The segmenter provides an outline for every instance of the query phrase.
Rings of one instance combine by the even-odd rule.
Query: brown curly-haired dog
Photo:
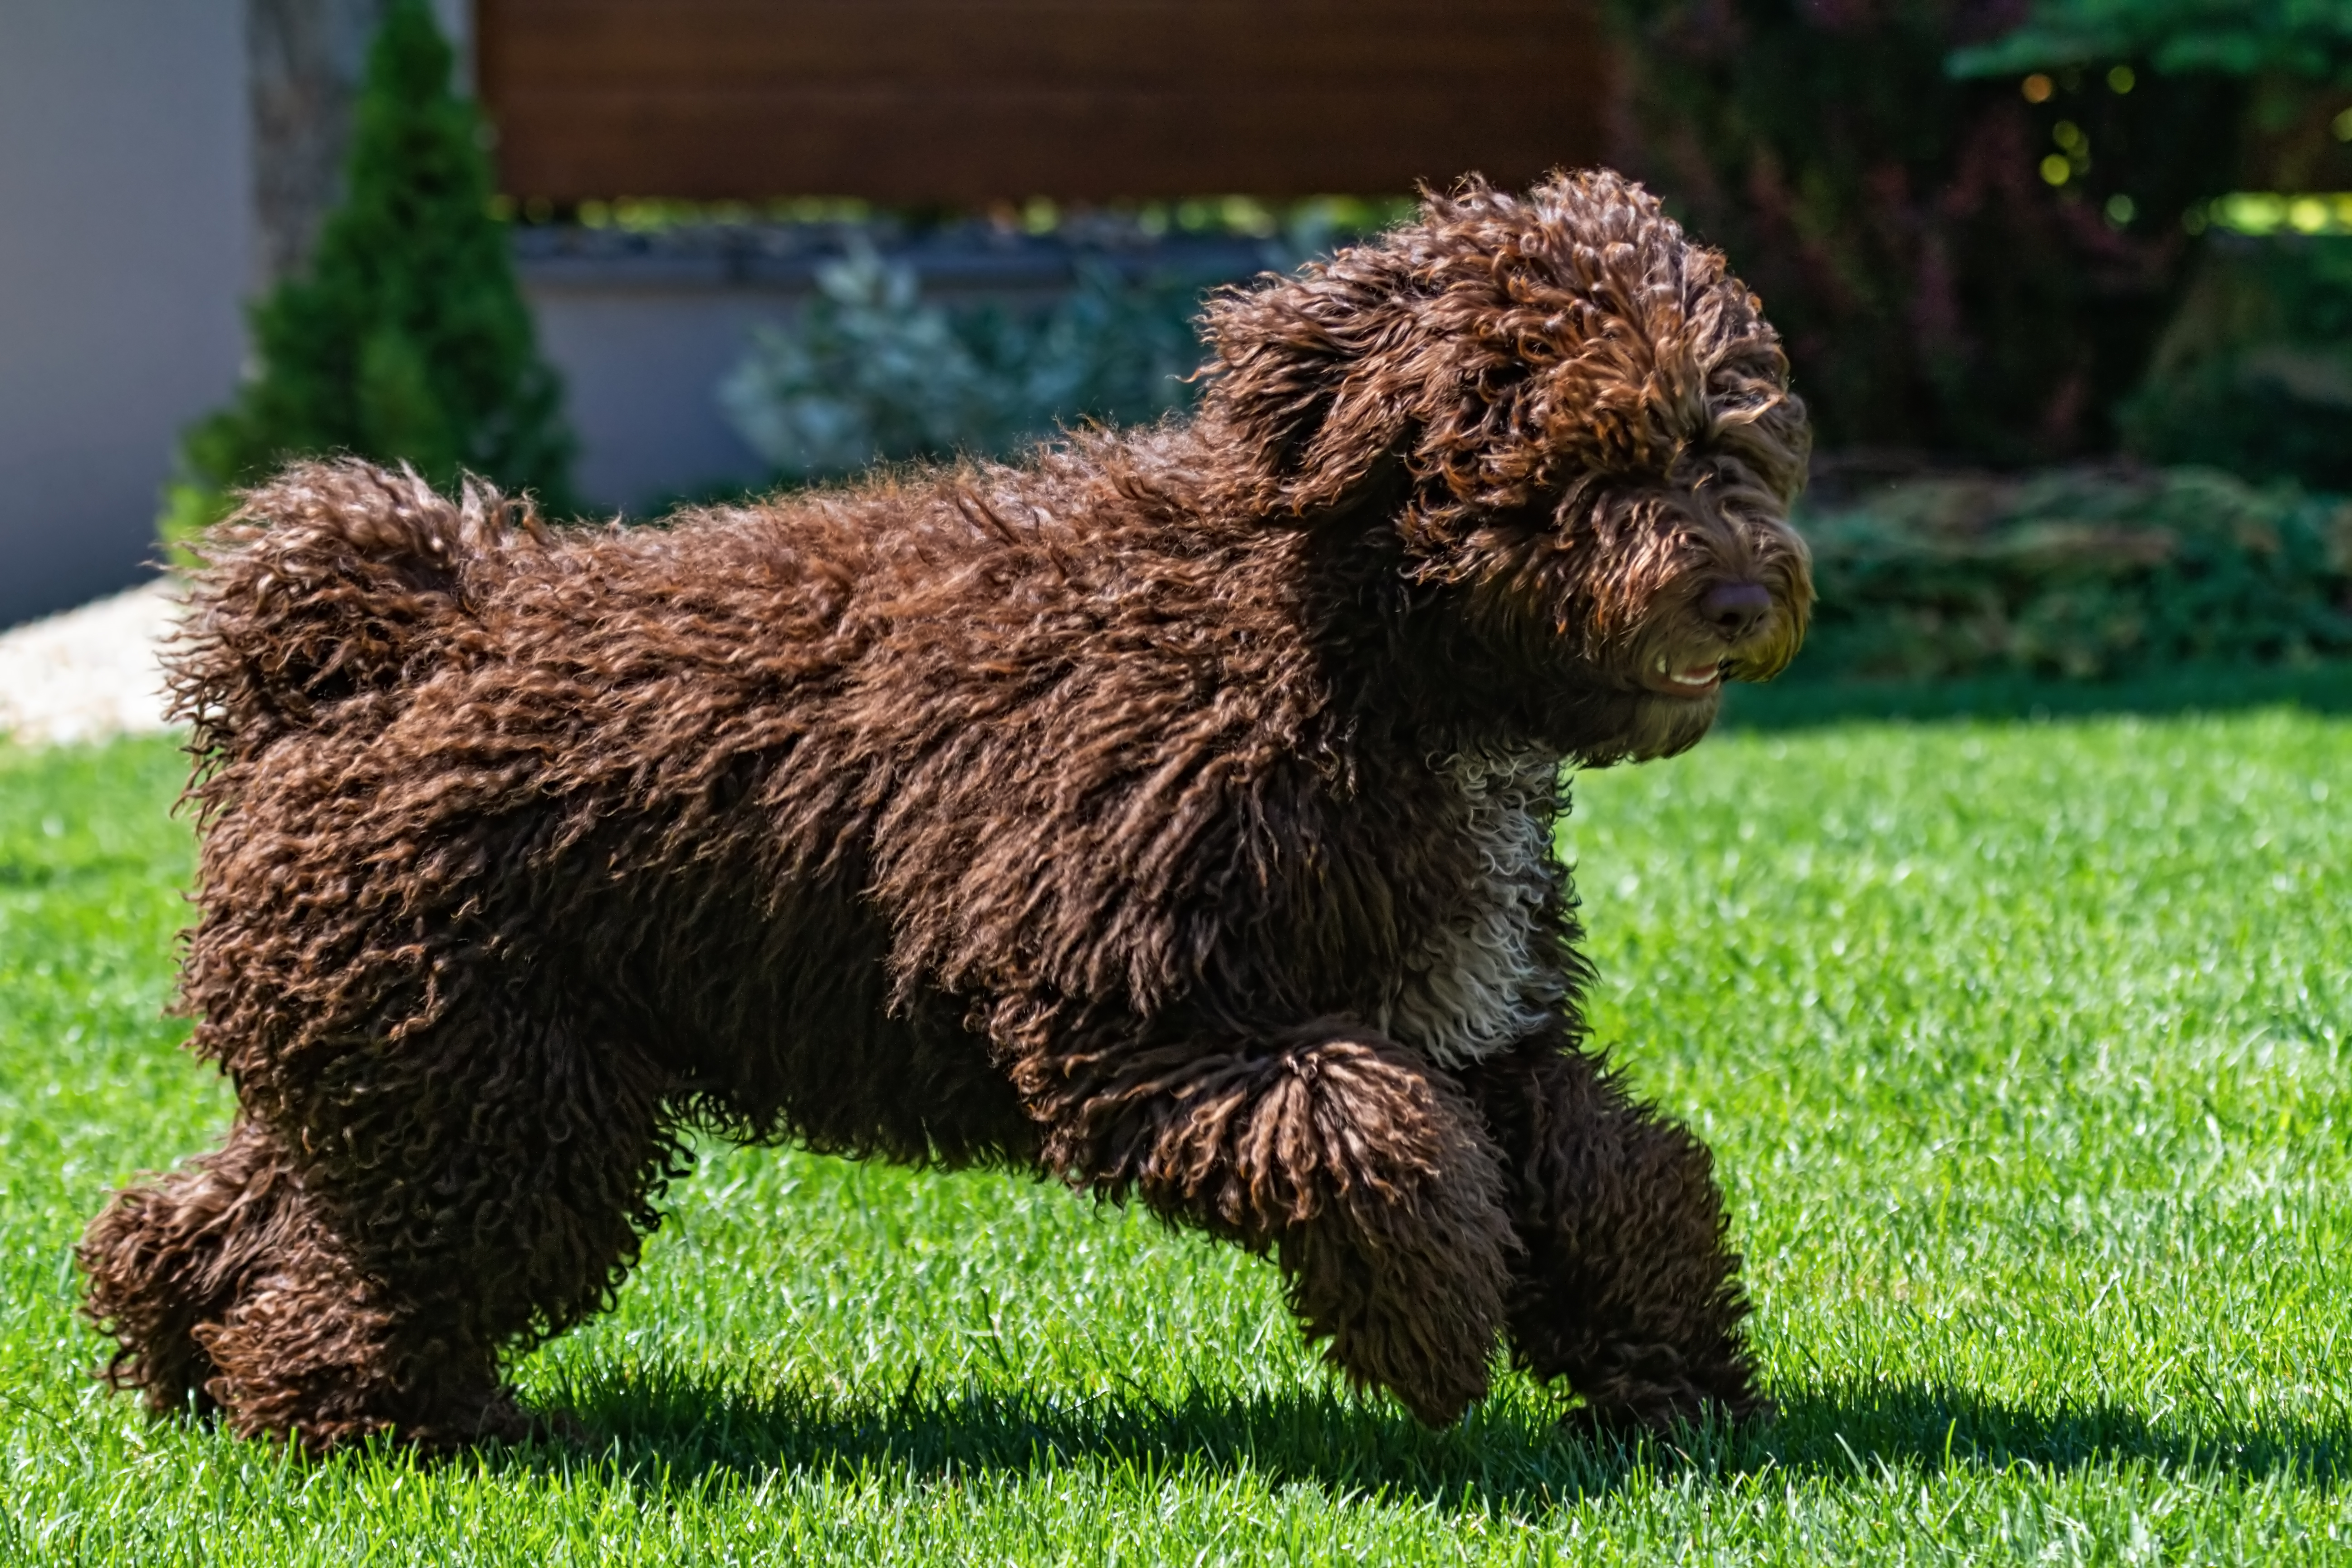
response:
[[[164,1409],[209,1401],[236,1428],[326,1447],[382,1429],[433,1445],[520,1429],[499,1360],[605,1307],[649,1230],[684,1128],[908,1162],[1013,1163],[1276,1255],[1301,1323],[1346,1374],[1444,1424],[1487,1389],[1496,1344],[1612,1422],[1754,1408],[1740,1292],[1706,1150],[1630,1094],[1584,1043],[1573,900],[1551,847],[1561,767],[1675,753],[1708,728],[1723,679],[1769,676],[1798,647],[1811,596],[1804,551],[1784,524],[1809,443],[1781,349],[1748,291],[1633,184],[1597,172],[1555,177],[1521,199],[1470,182],[1384,237],[1211,304],[1206,399],[1191,422],[1071,437],[1021,466],[967,465],[626,530],[551,530],[481,489],[451,505],[416,480],[350,462],[297,467],[252,494],[199,578],[175,689],[195,734],[204,854],[182,990],[197,1052],[234,1077],[242,1110],[222,1149],[117,1196],[81,1244],[91,1315],[120,1342],[109,1374]]]

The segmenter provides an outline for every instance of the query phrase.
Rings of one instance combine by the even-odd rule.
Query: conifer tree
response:
[[[298,456],[346,452],[386,463],[407,462],[439,487],[469,471],[536,495],[548,511],[570,510],[571,437],[562,417],[560,384],[537,353],[531,321],[516,281],[503,226],[489,212],[492,181],[478,110],[451,90],[453,56],[424,0],[393,0],[373,45],[356,111],[344,199],[324,223],[308,273],[283,282],[250,311],[257,369],[233,404],[184,433],[181,479],[169,491],[162,525],[167,541],[178,541],[226,512],[229,490]]]

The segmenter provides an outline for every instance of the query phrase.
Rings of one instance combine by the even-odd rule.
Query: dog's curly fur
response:
[[[1809,442],[1780,347],[1749,293],[1633,184],[1588,172],[1513,196],[1469,181],[1381,239],[1211,303],[1205,401],[1192,421],[1070,436],[1019,467],[972,464],[679,518],[666,529],[551,530],[481,487],[451,504],[414,479],[345,461],[289,468],[212,538],[174,681],[194,731],[203,863],[181,988],[197,1053],[232,1075],[242,1108],[221,1149],[117,1195],[81,1244],[90,1315],[120,1342],[107,1375],[163,1408],[215,1405],[234,1428],[327,1448],[384,1429],[430,1446],[521,1429],[499,1359],[606,1307],[635,1257],[688,1128],[899,1161],[1025,1166],[1276,1256],[1298,1319],[1343,1373],[1444,1424],[1487,1389],[1496,1344],[1608,1420],[1649,1424],[1759,1404],[1740,1332],[1745,1308],[1706,1150],[1632,1095],[1585,1042],[1573,900],[1550,848],[1561,768],[1675,752],[1710,724],[1723,674],[1765,678],[1794,654],[1811,595],[1802,547],[1784,524]]]

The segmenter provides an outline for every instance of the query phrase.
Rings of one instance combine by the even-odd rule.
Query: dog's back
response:
[[[420,1030],[457,1003],[447,988],[487,971],[469,955],[495,949],[502,984],[544,994],[535,1004],[651,1043],[712,1120],[753,1131],[912,1158],[1021,1154],[1034,1139],[951,997],[993,984],[1005,966],[1050,966],[1071,990],[1168,995],[1209,955],[1178,948],[1172,911],[1203,874],[1287,855],[1278,842],[1197,852],[1202,832],[1230,830],[1231,758],[1294,744],[1307,693],[1258,703],[1298,647],[1267,623],[1281,608],[1248,602],[1232,554],[1283,546],[1156,518],[1101,445],[1022,468],[974,468],[684,518],[667,529],[548,528],[482,486],[446,501],[416,479],[351,462],[300,465],[253,493],[195,581],[190,634],[174,664],[179,705],[197,727],[205,861],[181,1001],[200,1021],[194,1044],[257,1092],[306,1090],[320,1042]],[[1117,905],[1064,886],[1124,863]]]

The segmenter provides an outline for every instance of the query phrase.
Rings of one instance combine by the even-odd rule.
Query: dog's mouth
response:
[[[1654,657],[1640,671],[1640,682],[1645,689],[1665,696],[1685,700],[1696,700],[1715,694],[1723,683],[1725,661],[1721,655],[1702,658],[1685,654],[1661,653]]]

